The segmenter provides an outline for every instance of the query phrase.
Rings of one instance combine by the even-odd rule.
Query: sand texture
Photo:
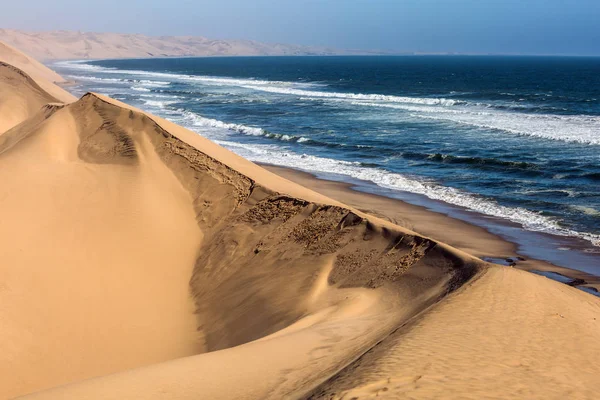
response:
[[[66,106],[41,88],[41,84],[21,70],[6,65],[0,68],[0,104],[15,115],[0,137],[0,242],[3,246],[0,279],[0,398],[77,399],[156,399],[369,398],[375,396],[397,398],[591,398],[596,394],[600,335],[600,299],[577,290],[516,269],[492,267],[462,251],[346,205],[280,177],[179,126],[102,95],[90,93]]]

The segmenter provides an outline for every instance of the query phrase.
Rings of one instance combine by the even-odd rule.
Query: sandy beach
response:
[[[342,184],[318,180],[306,174],[253,163],[176,124],[100,94],[90,93],[76,99],[57,85],[63,78],[11,47],[0,45],[0,238],[3,247],[0,278],[0,398],[49,399],[245,399],[472,398],[591,399],[597,395],[600,346],[600,297],[519,269],[558,269],[534,260],[519,261],[516,269],[483,262],[480,257],[516,257],[516,246],[474,226],[402,202],[352,191]],[[591,286],[599,283],[586,275]]]

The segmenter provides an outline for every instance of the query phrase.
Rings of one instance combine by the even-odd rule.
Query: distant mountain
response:
[[[0,29],[0,41],[7,43],[40,60],[71,59],[139,58],[146,57],[220,56],[283,55],[335,55],[358,54],[381,54],[374,52],[341,50],[329,48],[282,44],[270,44],[247,40],[215,40],[197,36],[149,36],[138,34],[101,33],[66,31],[30,32],[6,29]]]

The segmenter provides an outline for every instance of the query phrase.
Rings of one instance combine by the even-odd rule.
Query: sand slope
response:
[[[405,399],[459,398],[463,399],[508,398],[521,399],[592,399],[598,396],[598,387],[600,344],[600,301],[595,297],[562,284],[525,272],[510,268],[492,267],[456,295],[452,295],[429,312],[424,314],[390,336],[346,371],[319,388],[311,398],[342,399],[379,397]]]
[[[19,69],[28,75],[47,93],[58,101],[68,103],[77,99],[69,93],[55,84],[65,82],[62,77],[36,60],[7,44],[0,41],[0,62],[8,64]]]
[[[0,133],[4,132],[24,121],[34,115],[44,106],[49,103],[53,103],[58,100],[51,96],[27,75],[20,70],[6,63],[0,62]]]
[[[592,358],[598,355],[600,302],[596,297],[539,277],[510,269],[489,268],[483,262],[437,241],[366,214],[282,178],[181,127],[101,95],[87,94],[74,103],[45,105],[27,119],[0,135],[0,243],[4,243],[0,270],[0,376],[11,377],[0,385],[0,399],[36,392],[30,398],[114,399],[281,398],[359,398],[376,396],[456,397],[558,396],[587,397],[600,370]],[[35,104],[44,93],[23,73],[16,84],[27,104]],[[6,67],[0,73],[9,79],[14,70]]]

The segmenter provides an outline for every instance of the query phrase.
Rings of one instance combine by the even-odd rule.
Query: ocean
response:
[[[67,88],[79,96],[88,91],[103,93],[184,126],[253,161],[279,165],[307,171],[324,178],[352,183],[357,189],[403,200],[479,225],[518,244],[519,253],[596,274],[600,273],[600,58],[552,57],[440,56],[358,57],[248,57],[139,59],[57,62],[50,66],[77,84]]]

